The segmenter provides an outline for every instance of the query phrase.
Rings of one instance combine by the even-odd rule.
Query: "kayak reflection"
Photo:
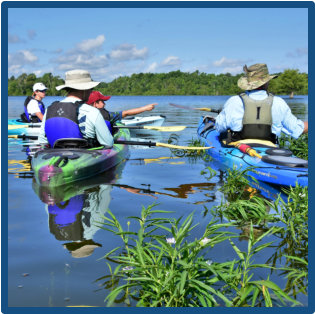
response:
[[[85,181],[57,187],[46,187],[38,185],[33,178],[33,189],[44,204],[48,215],[49,232],[53,234],[58,241],[69,241],[62,244],[74,258],[81,258],[90,256],[97,247],[101,247],[102,245],[93,241],[94,234],[101,228],[98,227],[99,223],[103,222],[102,216],[105,215],[111,200],[111,192],[113,185],[120,177],[125,163],[123,162],[109,171],[94,178]]]

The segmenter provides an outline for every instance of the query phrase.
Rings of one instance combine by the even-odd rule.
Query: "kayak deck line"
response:
[[[240,171],[249,168],[248,174],[260,181],[282,186],[295,186],[298,184],[302,186],[308,186],[308,161],[302,159],[297,157],[293,156],[292,152],[287,150],[276,147],[270,147],[270,142],[253,140],[253,139],[242,141],[242,144],[252,144],[257,153],[261,155],[261,159],[256,156],[250,156],[236,147],[222,144],[220,140],[220,135],[214,127],[205,119],[201,118],[197,130],[198,136],[202,143],[207,146],[213,145],[213,148],[206,151],[206,152],[226,168],[230,168],[237,167]]]

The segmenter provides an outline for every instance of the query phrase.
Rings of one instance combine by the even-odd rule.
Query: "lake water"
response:
[[[130,147],[130,158],[114,171],[77,185],[72,186],[53,195],[46,191],[40,191],[34,184],[22,145],[31,141],[9,139],[8,146],[8,262],[8,307],[60,307],[76,305],[104,306],[104,300],[109,292],[98,279],[109,274],[105,259],[101,258],[109,251],[122,244],[120,238],[107,231],[99,229],[92,223],[109,208],[126,228],[128,216],[140,216],[141,208],[156,203],[157,209],[174,211],[173,217],[187,216],[194,210],[194,221],[199,224],[192,234],[192,238],[200,236],[211,219],[211,212],[204,209],[220,204],[223,194],[218,190],[222,185],[222,172],[214,162],[212,166],[217,170],[217,175],[210,180],[200,173],[208,166],[202,160],[175,156],[168,148],[137,146]],[[165,125],[187,125],[186,130],[177,133],[179,145],[187,145],[193,139],[197,139],[196,129],[202,112],[179,109],[169,106],[170,102],[192,107],[206,107],[221,109],[228,96],[113,96],[108,103],[107,108],[112,111],[132,108],[155,102],[159,103],[153,111],[142,115],[166,115]],[[295,115],[303,120],[307,120],[308,108],[308,96],[297,96],[295,100],[286,99]],[[209,258],[221,262],[236,258],[234,251],[229,245],[223,244],[208,252]],[[8,118],[17,118],[22,113],[24,97],[8,97]],[[171,134],[163,132],[152,132],[146,139],[166,143]],[[257,255],[256,263],[264,263],[273,253],[269,249]],[[247,242],[242,235],[242,230],[235,229],[241,235],[236,244],[242,250],[246,250]],[[284,280],[272,273],[270,279],[283,286]],[[47,97],[43,100],[46,106],[60,98],[56,97]],[[302,295],[298,299],[307,306],[307,297]],[[66,194],[71,200],[71,206],[62,200]],[[265,274],[259,271],[254,276],[266,278]],[[89,245],[80,250],[80,243],[84,242]],[[69,206],[66,214],[60,210]],[[60,207],[51,205],[55,201]],[[122,303],[115,306],[126,306]]]

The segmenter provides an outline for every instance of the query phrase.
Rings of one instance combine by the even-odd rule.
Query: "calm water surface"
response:
[[[9,169],[8,180],[8,305],[14,307],[60,307],[74,305],[104,306],[104,300],[109,292],[98,279],[109,274],[105,259],[101,259],[107,252],[122,244],[120,238],[98,228],[92,222],[101,220],[100,215],[105,214],[108,207],[126,228],[128,216],[139,216],[142,207],[157,203],[157,209],[174,211],[173,217],[188,216],[193,210],[195,222],[200,224],[191,235],[192,239],[202,235],[206,226],[211,219],[211,212],[204,209],[220,204],[222,195],[219,189],[222,185],[222,172],[214,162],[209,164],[217,170],[217,175],[210,180],[200,174],[206,166],[203,160],[193,160],[187,157],[176,157],[166,148],[138,146],[130,146],[130,158],[111,172],[60,190],[52,191],[42,190],[34,184],[22,145],[30,141],[9,139],[8,146]],[[166,115],[165,125],[184,125],[189,126],[183,131],[178,133],[178,145],[186,145],[193,139],[197,139],[196,129],[201,112],[179,109],[169,106],[170,102],[188,106],[200,107],[221,108],[228,96],[114,96],[108,103],[108,110],[119,110],[132,108],[155,102],[159,103],[153,112],[142,115]],[[208,252],[209,259],[221,262],[237,258],[232,248],[225,243]],[[307,120],[308,96],[298,96],[295,100],[287,100],[295,115],[303,120]],[[8,97],[8,118],[17,118],[22,113],[24,97]],[[171,134],[155,132],[142,137],[166,143]],[[264,263],[274,252],[268,249],[257,255],[255,262]],[[242,237],[244,230],[236,230],[240,237],[236,244],[242,251],[247,249],[247,241]],[[285,282],[273,273],[270,279],[283,287]],[[60,98],[56,97],[47,97],[43,100],[46,106]],[[266,278],[266,274],[258,270],[254,278]],[[300,301],[307,306],[307,296],[300,296]],[[137,225],[131,225],[131,229],[137,230]],[[122,302],[116,306],[125,306]]]

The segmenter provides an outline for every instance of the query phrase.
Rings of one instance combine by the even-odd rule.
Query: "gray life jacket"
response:
[[[273,101],[273,95],[269,93],[267,98],[262,100],[257,100],[250,98],[246,93],[242,93],[238,96],[240,96],[242,100],[244,108],[244,114],[242,123],[243,125],[242,130],[238,132],[233,132],[233,140],[249,139],[253,139],[268,140],[276,143],[276,136],[272,132],[272,114],[271,110]]]

